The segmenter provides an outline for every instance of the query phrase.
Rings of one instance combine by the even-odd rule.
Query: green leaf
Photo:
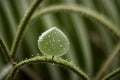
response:
[[[39,38],[38,42],[38,46],[41,52],[46,55],[50,56],[54,56],[52,55],[57,56],[61,56],[68,52],[70,45],[69,40],[68,39],[62,31],[55,27],[52,28],[48,30],[43,33],[42,34]]]

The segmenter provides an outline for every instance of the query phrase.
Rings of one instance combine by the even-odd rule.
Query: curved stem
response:
[[[101,80],[108,80],[113,77],[119,74],[120,74],[120,68],[119,68],[114,71],[110,73]]]
[[[20,42],[24,32],[27,24],[28,24],[28,22],[30,19],[35,10],[42,1],[43,0],[36,0],[32,5],[30,8],[21,21],[18,28],[19,28],[17,32],[14,40],[12,46],[10,54],[12,58],[14,58],[18,47],[19,47]]]
[[[33,18],[32,16],[31,20],[37,18],[35,17],[40,17],[48,13],[59,12],[57,11],[69,12],[73,12],[78,13],[86,17],[97,20],[99,22],[105,26],[102,27],[104,27],[111,31],[112,32],[114,32],[112,33],[120,39],[120,30],[118,29],[117,28],[115,25],[112,25],[114,24],[107,19],[106,18],[106,17],[96,12],[83,7],[78,6],[74,6],[70,7],[72,6],[61,5],[57,5],[55,6],[50,6],[41,10],[35,13],[37,14],[33,15]]]
[[[4,79],[8,74],[11,69],[12,69],[13,65],[12,66],[9,62],[9,64],[7,64],[3,67],[4,68],[0,67],[1,68],[0,75],[0,80],[4,80]]]
[[[7,61],[12,63],[12,59],[9,54],[8,51],[8,50],[5,44],[1,38],[0,39],[0,50],[5,54],[3,54],[5,57]]]
[[[83,80],[90,80],[80,69],[71,63],[63,59],[57,58],[52,59],[51,57],[43,56],[44,57],[36,56],[38,57],[31,58],[27,60],[21,61],[20,63],[16,64],[14,68],[10,71],[10,73],[6,79],[7,80],[13,80],[15,74],[18,69],[23,66],[29,64],[37,62],[44,63],[42,62],[47,63],[53,63],[59,65],[72,71],[79,75]]]
[[[120,53],[120,42],[116,47],[112,54],[111,54],[101,68],[97,74],[95,78],[95,80],[99,80],[104,76],[106,71],[107,71],[114,60]]]

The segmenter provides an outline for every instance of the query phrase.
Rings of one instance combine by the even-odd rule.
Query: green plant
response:
[[[43,33],[42,34],[39,38],[38,43],[38,48],[42,51],[40,52],[44,52],[42,53],[49,56],[61,56],[68,52],[70,45],[68,38],[66,37],[64,33],[55,27],[52,28],[48,30]]]
[[[22,69],[19,67],[33,63],[39,62],[40,63],[50,63],[59,65],[67,69],[72,71],[77,74],[80,78],[78,79],[88,80],[92,79],[97,80],[107,80],[111,79],[115,76],[120,74],[120,70],[119,68],[111,73],[110,73],[106,75],[107,71],[112,67],[110,66],[120,53],[120,34],[119,25],[118,27],[116,26],[120,24],[118,22],[117,25],[106,17],[97,12],[81,6],[71,6],[73,7],[66,5],[56,5],[44,8],[39,10],[38,8],[37,12],[33,15],[33,14],[35,10],[42,1],[43,0],[36,0],[32,5],[25,15],[21,21],[17,30],[17,32],[12,44],[10,52],[8,46],[6,45],[4,40],[2,38],[5,36],[1,36],[0,39],[0,53],[3,53],[3,60],[5,59],[4,63],[10,63],[9,65],[5,67],[5,69],[6,70],[7,69],[7,72],[1,71],[1,73],[0,74],[4,74],[6,79],[7,80],[11,80],[15,79],[15,76],[17,72],[17,70],[21,69],[22,71],[26,71],[24,70],[29,69],[28,73],[29,72],[33,72],[31,73],[35,72],[28,68],[24,69],[22,67]],[[55,20],[48,20],[50,21],[54,21],[47,24],[44,22],[41,23],[46,24],[45,26],[52,26],[53,23],[56,22],[56,24],[60,24],[63,26],[69,26],[74,24],[76,25],[72,26],[72,29],[66,27],[66,30],[64,27],[61,29],[65,30],[64,29],[71,33],[67,34],[67,33],[65,34],[70,35],[69,36],[71,44],[75,44],[70,46],[73,47],[75,47],[75,51],[72,47],[71,49],[69,46],[69,43],[70,45],[69,41],[62,31],[56,28],[55,27],[50,30],[47,31],[47,33],[45,32],[41,35],[38,41],[38,46],[43,54],[52,56],[52,57],[46,56],[42,56],[38,55],[35,57],[30,58],[25,60],[22,60],[16,59],[17,50],[19,47],[23,37],[25,30],[30,29],[25,27],[29,26],[30,28],[30,23],[32,25],[35,20],[39,21],[38,17],[43,18],[41,17],[48,14],[49,13],[56,13],[55,16],[53,16],[62,20],[60,21],[62,22]],[[108,43],[109,45],[107,46],[108,48],[111,43],[112,46],[112,41],[116,47],[110,51],[109,50],[111,49],[108,49],[109,56],[106,60],[102,67],[101,67],[96,76],[96,72],[93,72],[93,62],[91,56],[93,56],[87,53],[91,53],[89,47],[89,41],[87,41],[86,29],[81,26],[85,26],[83,25],[78,24],[83,21],[75,15],[74,14],[74,13],[81,14],[81,16],[85,17],[84,21],[85,20],[86,24],[94,26],[97,25],[97,27],[101,27],[97,30],[96,28],[95,31],[96,32],[100,30],[101,34],[104,33],[104,42]],[[75,66],[74,64],[67,60],[60,58],[60,56],[68,52],[68,49],[70,48],[70,50],[68,54],[73,56],[76,50],[78,56],[80,55],[79,60],[77,61],[82,60],[82,55],[79,54],[78,53],[82,52],[78,49],[80,49],[80,46],[77,46],[77,45],[79,41],[82,41],[81,45],[82,44],[83,46],[81,47],[84,53],[85,63],[82,64],[87,64],[84,66],[80,65],[80,68]],[[66,16],[62,14],[60,14],[62,15],[57,14],[57,12],[72,12],[73,15],[71,15],[67,18],[73,17],[71,18],[74,20],[67,24],[67,21],[64,20]],[[53,35],[53,37],[55,40],[59,40],[62,42],[58,43],[60,42],[53,43],[53,46],[57,47],[57,49],[53,49],[55,48],[49,45],[51,44],[48,44],[48,46],[44,45],[52,39],[52,38],[49,38],[49,35]],[[98,45],[98,47],[102,48],[100,44],[99,43],[99,39],[97,43],[96,33],[94,33],[90,35],[91,41],[93,38],[93,43],[97,45]],[[33,34],[27,36],[24,36],[26,37],[30,36],[31,37],[30,39],[34,38]],[[0,75],[0,79],[2,79],[5,77],[2,75],[3,76]],[[41,30],[43,28],[43,32],[45,28],[45,27],[40,27]],[[58,34],[57,36],[52,33],[56,32]],[[83,34],[81,36],[83,37],[79,37],[79,33]],[[81,27],[81,32],[79,32],[79,27]],[[113,35],[114,36],[109,35],[110,31]],[[29,52],[26,52],[26,55],[29,55]],[[104,53],[103,49],[99,50]],[[71,4],[74,4],[74,1],[69,1],[73,3]],[[50,51],[48,50],[49,51],[46,50],[50,48]],[[10,67],[8,70],[6,67]],[[109,33],[105,33],[107,30],[108,32]],[[114,39],[109,38],[111,37],[114,38]],[[99,64],[100,64],[98,61],[96,62]],[[64,16],[61,18],[61,15]],[[95,47],[94,50],[97,50]],[[119,58],[118,57],[118,61],[119,63]],[[86,69],[82,68],[85,67],[86,67]],[[36,49],[35,47],[35,51],[37,51]],[[70,52],[73,54],[69,54]],[[1,58],[0,60],[2,60],[2,56]],[[12,68],[11,66],[10,64],[12,64]],[[95,66],[96,70],[97,69],[96,66]],[[33,76],[34,78],[32,79],[35,79],[35,77]],[[23,38],[23,39],[24,40],[26,38]],[[98,57],[98,54],[97,56],[94,57]],[[57,56],[58,57],[53,57],[55,56]],[[96,20],[96,22],[93,21]],[[80,24],[84,24],[84,22],[83,23]],[[94,29],[93,26],[92,29]],[[98,34],[97,38],[99,36]],[[29,41],[29,39],[26,40]],[[93,57],[95,55],[94,53]],[[71,75],[74,76],[74,74]],[[53,18],[48,18],[51,19]],[[37,30],[36,28],[36,30],[35,33]],[[32,46],[34,45],[33,43]],[[61,47],[62,44],[62,49]],[[120,64],[118,64],[118,65],[119,66]],[[119,75],[118,78],[119,80]],[[83,33],[82,31],[83,29]],[[65,47],[65,51],[64,49]],[[0,64],[1,66],[1,62]]]

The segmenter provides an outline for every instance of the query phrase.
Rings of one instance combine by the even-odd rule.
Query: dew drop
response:
[[[33,55],[32,56],[33,58]]]
[[[54,40],[56,38],[53,37],[52,39]]]
[[[60,40],[57,41],[60,42]]]
[[[59,46],[62,47],[62,45]]]

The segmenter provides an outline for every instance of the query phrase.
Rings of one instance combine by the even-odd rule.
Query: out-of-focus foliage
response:
[[[90,19],[86,18],[79,14],[70,12],[60,11],[59,12],[47,14],[41,17],[38,17],[31,21],[30,22],[27,26],[28,26],[26,30],[25,31],[23,39],[19,48],[17,51],[16,57],[16,61],[19,62],[27,58],[30,58],[34,56],[40,56],[44,55],[39,51],[37,44],[38,37],[46,30],[49,28],[56,26],[60,29],[66,34],[70,41],[71,45],[69,52],[65,55],[62,57],[64,58],[78,66],[85,72],[86,72],[89,77],[93,78],[96,74],[100,68],[101,66],[107,58],[112,52],[119,41],[110,31],[103,27],[105,25],[103,25],[99,23],[95,20],[90,18]],[[0,37],[3,39],[7,46],[8,50],[12,49],[11,48],[12,43],[16,34],[17,29],[21,19],[30,6],[33,0],[0,0]],[[120,0],[43,0],[43,1],[39,7],[40,8],[37,8],[36,12],[49,6],[63,4],[63,5],[76,6],[82,6],[88,8],[97,12],[107,17],[110,21],[116,25],[115,27],[120,31]],[[19,71],[17,75],[16,80],[21,80],[21,78],[25,79],[26,80],[32,80],[35,76],[37,80],[37,79],[44,80],[80,80],[79,76],[63,68],[54,65],[48,64],[38,64],[40,63],[36,64],[29,65],[22,70]],[[4,56],[0,50],[0,73],[8,64],[5,59]],[[108,71],[109,72],[110,72],[119,67],[120,67],[120,56],[118,56]],[[32,77],[29,75],[33,75]]]

